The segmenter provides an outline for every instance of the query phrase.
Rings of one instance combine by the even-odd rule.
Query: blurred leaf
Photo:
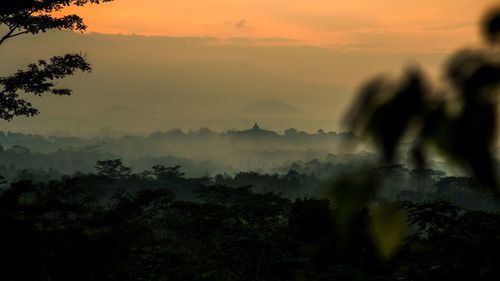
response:
[[[483,17],[482,24],[482,33],[486,40],[491,44],[498,44],[500,39],[500,7],[495,7],[497,8],[492,9]]]
[[[419,117],[423,116],[426,110],[425,98],[428,94],[427,82],[423,73],[418,67],[411,67],[406,70],[402,79],[396,82],[390,81],[383,77],[378,77],[370,81],[363,86],[358,94],[358,98],[350,112],[346,117],[347,122],[353,131],[357,131],[371,136],[382,154],[385,163],[389,163],[393,162],[399,143],[414,121]]]
[[[380,186],[376,177],[370,170],[355,170],[357,171],[337,177],[329,186],[327,195],[335,210],[335,219],[340,238],[348,236],[353,221],[361,209],[367,206],[374,198]]]
[[[406,212],[393,203],[382,203],[371,210],[371,223],[370,227],[372,238],[382,258],[386,259],[390,258],[403,242],[406,234],[408,224],[407,223],[407,216]]]

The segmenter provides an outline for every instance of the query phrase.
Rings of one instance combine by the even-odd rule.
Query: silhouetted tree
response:
[[[109,160],[97,161],[96,167],[95,167],[98,172],[98,175],[110,178],[116,180],[124,179],[130,176],[131,172],[131,168],[124,166],[121,159],[116,159],[114,160]]]
[[[156,178],[157,179],[161,181],[172,182],[176,182],[184,178],[185,174],[185,173],[180,171],[181,167],[182,166],[166,167],[162,165],[156,165],[152,167],[152,173]]]
[[[71,89],[56,87],[56,81],[73,74],[77,71],[90,72],[91,68],[89,64],[81,54],[68,54],[53,57],[48,60],[40,60],[36,63],[29,64],[27,68],[8,76],[0,76],[0,118],[9,121],[16,116],[34,116],[40,112],[25,98],[21,97],[21,94],[28,94],[40,96],[46,93],[57,95],[71,95]],[[96,4],[113,0],[11,0],[0,2],[0,28],[6,27],[6,33],[0,37],[0,46],[8,40],[24,34],[36,34],[54,29],[81,31],[86,29],[83,19],[77,15],[68,15],[60,17],[55,16],[55,12],[60,11],[64,8],[72,5],[81,6],[91,3]]]

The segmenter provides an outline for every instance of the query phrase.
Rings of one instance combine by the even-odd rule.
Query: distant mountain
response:
[[[243,108],[240,112],[245,114],[263,116],[271,116],[294,117],[303,116],[307,114],[298,108],[280,101],[276,100],[261,100]]]

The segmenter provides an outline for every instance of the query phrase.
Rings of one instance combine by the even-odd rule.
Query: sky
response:
[[[269,0],[265,1],[245,0],[141,0],[119,0],[99,6],[95,5],[66,11],[79,13],[85,18],[92,32],[151,35],[186,36],[207,36],[221,38],[278,38],[296,41],[301,43],[328,47],[382,51],[407,51],[430,52],[449,50],[477,39],[476,23],[485,9],[494,2],[482,0],[351,0],[347,1],[331,0]]]
[[[368,78],[382,74],[396,77],[409,65],[419,64],[433,82],[439,79],[443,65],[454,52],[462,48],[481,46],[477,24],[482,14],[494,2],[479,0],[422,0],[418,1],[400,0],[329,0],[181,0],[117,0],[108,3],[64,10],[63,14],[75,13],[83,17],[89,28],[85,34],[55,31],[33,36],[20,36],[0,46],[0,76],[13,72],[34,61],[56,55],[78,52],[85,55],[94,69],[91,74],[77,74],[59,83],[74,90],[73,96],[33,98],[32,102],[40,108],[42,114],[34,118],[18,118],[9,123],[0,123],[0,130],[42,133],[60,132],[79,135],[95,132],[106,127],[116,131],[141,133],[178,128],[186,130],[207,127],[220,131],[250,127],[257,122],[264,128],[281,131],[291,127],[311,132],[318,130],[344,130],[339,124],[360,87]],[[265,112],[251,115],[245,109],[263,101],[278,102],[299,109],[303,114]]]

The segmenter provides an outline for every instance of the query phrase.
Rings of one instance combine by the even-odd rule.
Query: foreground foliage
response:
[[[60,56],[55,56],[47,60],[40,60],[36,63],[32,63],[24,70],[19,70],[15,73],[8,76],[0,76],[0,119],[9,121],[18,116],[36,116],[40,111],[30,102],[29,96],[41,96],[46,94],[61,95],[68,95],[72,93],[71,89],[57,87],[58,81],[79,71],[88,72],[92,71],[90,65],[81,54],[76,53]],[[0,0],[0,46],[8,40],[27,34],[33,35],[53,30],[85,31],[87,27],[81,17],[75,14],[59,16],[56,14],[69,6],[82,6],[90,4],[99,4],[113,0]]]
[[[371,234],[371,218],[377,215],[372,208],[364,207],[356,210],[347,239],[340,239],[336,211],[327,200],[301,198],[294,201],[272,193],[254,193],[250,187],[230,187],[222,185],[200,186],[196,189],[196,199],[188,201],[177,199],[167,187],[176,185],[172,182],[159,183],[166,173],[176,173],[176,169],[164,169],[156,166],[157,175],[152,177],[149,188],[123,190],[112,188],[124,184],[126,180],[104,174],[69,177],[44,183],[20,181],[14,183],[0,195],[0,259],[2,280],[496,280],[500,273],[500,216],[496,214],[465,210],[443,201],[416,203],[403,202],[397,203],[400,210],[404,210],[411,225],[403,244],[389,261],[381,257]]]

